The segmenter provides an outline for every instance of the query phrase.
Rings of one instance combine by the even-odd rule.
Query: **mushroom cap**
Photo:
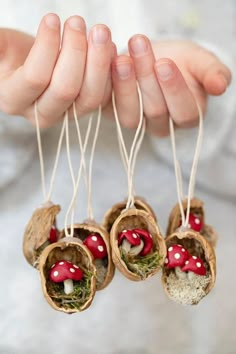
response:
[[[58,234],[57,229],[55,225],[52,225],[51,229],[49,233],[49,241],[50,243],[54,243],[57,242],[58,236]]]
[[[185,265],[182,268],[182,270],[183,272],[190,271],[198,275],[202,275],[202,276],[206,275],[206,269],[203,262],[200,258],[195,256],[191,256],[188,260],[185,261]]]
[[[83,243],[90,251],[93,255],[95,259],[102,259],[106,257],[107,257],[108,253],[107,252],[107,248],[105,243],[103,239],[99,234],[93,233],[89,235],[88,235],[83,242]]]
[[[190,213],[189,217],[189,221],[188,226],[193,230],[199,232],[203,229],[204,224],[203,223],[203,219],[198,215],[191,213]]]
[[[125,238],[132,246],[139,246],[141,242],[140,237],[135,231],[136,230],[123,230],[123,231],[119,233],[118,238],[118,245],[120,245]]]
[[[153,247],[153,240],[151,234],[146,230],[141,229],[137,228],[133,230],[136,234],[138,234],[143,241],[144,242],[144,246],[141,252],[140,253],[141,256],[145,256],[150,253]]]
[[[58,282],[62,282],[68,279],[73,279],[71,280],[77,281],[81,280],[83,276],[83,272],[82,271],[78,266],[72,263],[64,260],[60,260],[53,264],[50,270],[49,275],[50,280],[57,283]]]
[[[167,256],[165,260],[165,264],[169,269],[177,267],[181,267],[184,266],[186,261],[191,257],[189,253],[183,246],[179,244],[175,244],[175,245],[170,246],[167,251]]]

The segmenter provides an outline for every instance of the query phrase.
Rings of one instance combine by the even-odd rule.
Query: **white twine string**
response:
[[[40,165],[41,179],[42,191],[44,199],[45,204],[50,201],[53,190],[58,164],[59,159],[60,155],[63,138],[65,129],[65,119],[64,119],[61,130],[58,143],[54,165],[50,181],[48,194],[46,191],[45,177],[44,160],[43,156],[42,147],[41,137],[39,123],[38,110],[38,106],[37,101],[35,101],[34,106],[34,113],[36,125],[37,142],[38,146],[39,158]]]
[[[72,237],[74,232],[74,227],[73,229],[74,221],[74,217],[76,200],[80,181],[83,169],[84,178],[87,190],[88,200],[88,216],[89,220],[93,220],[92,195],[92,169],[96,144],[98,136],[101,119],[101,106],[99,106],[98,113],[97,122],[91,150],[89,165],[89,173],[87,176],[87,171],[86,164],[85,155],[90,133],[92,124],[93,115],[90,116],[85,138],[84,145],[82,142],[81,133],[78,121],[77,112],[76,114],[75,104],[73,104],[73,110],[74,116],[81,154],[81,160],[79,168],[78,175],[76,181],[75,180],[74,172],[72,166],[70,151],[69,135],[68,122],[68,115],[66,121],[66,136],[67,154],[69,165],[73,186],[73,195],[68,209],[65,218],[65,235],[68,237]],[[70,234],[67,227],[68,223],[68,217],[71,212],[71,221]]]
[[[185,215],[183,206],[182,201],[184,198],[182,184],[183,186],[183,181],[180,164],[177,158],[175,137],[173,121],[170,116],[169,122],[171,142],[172,146],[174,166],[176,179],[177,193],[181,216],[182,222],[181,228],[185,229],[188,228],[190,211],[191,203],[191,199],[193,198],[195,189],[195,183],[197,170],[202,142],[203,136],[203,115],[200,106],[196,100],[199,117],[199,127],[197,141],[193,161],[189,181],[187,200],[187,206],[186,215]]]
[[[130,150],[129,157],[128,155],[123,136],[119,120],[116,106],[114,90],[112,93],[112,101],[114,114],[117,127],[117,131],[119,147],[122,160],[127,174],[128,184],[128,198],[126,206],[126,210],[130,208],[134,207],[134,186],[133,182],[134,172],[136,162],[138,153],[140,149],[144,136],[146,128],[146,122],[143,115],[143,104],[141,91],[139,86],[137,82],[137,88],[139,100],[140,108],[140,113],[139,122]]]

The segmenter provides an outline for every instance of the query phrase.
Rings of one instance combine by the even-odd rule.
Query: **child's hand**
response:
[[[231,79],[231,74],[228,68],[216,57],[208,51],[189,41],[168,41],[151,43],[145,36],[138,35],[131,38],[129,42],[129,52],[130,56],[118,56],[113,60],[112,71],[113,86],[115,91],[117,105],[119,116],[123,125],[129,127],[136,127],[139,117],[139,106],[135,80],[137,79],[141,88],[144,107],[144,113],[147,119],[148,129],[151,133],[160,136],[168,135],[169,131],[168,119],[170,115],[173,119],[177,127],[191,127],[198,124],[198,113],[193,96],[199,103],[203,111],[205,110],[208,94],[215,95],[220,95],[225,91]]]
[[[46,128],[62,118],[64,113],[72,104],[75,99],[79,116],[94,110],[101,104],[106,104],[110,97],[111,89],[110,68],[113,46],[109,29],[103,25],[96,25],[90,32],[87,41],[85,21],[79,16],[74,16],[68,19],[65,23],[61,42],[60,29],[60,20],[55,14],[48,14],[41,21],[36,38],[17,31],[5,29],[0,29],[0,110],[10,114],[22,115],[34,123],[34,101],[38,99],[38,107],[40,115],[40,125]]]

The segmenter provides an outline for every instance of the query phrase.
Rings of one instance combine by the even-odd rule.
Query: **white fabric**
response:
[[[236,228],[235,219],[236,205],[228,199],[235,200],[236,149],[235,136],[235,86],[234,82],[224,97],[211,99],[205,124],[205,137],[197,179],[198,190],[196,194],[206,202],[207,223],[214,225],[220,236],[217,252],[218,260],[218,273],[216,286],[212,293],[196,307],[182,307],[171,302],[163,292],[159,275],[143,283],[134,283],[117,274],[109,287],[97,295],[91,308],[80,314],[69,316],[53,311],[42,297],[38,273],[26,263],[21,252],[24,228],[32,212],[42,201],[35,129],[20,117],[10,117],[0,114],[0,204],[1,246],[0,270],[1,280],[0,303],[0,354],[72,354],[76,352],[86,354],[223,354],[234,354],[236,345],[235,328],[236,309],[235,298],[235,240]],[[105,23],[111,27],[114,41],[123,49],[129,37],[136,33],[144,33],[154,39],[169,33],[188,38],[203,39],[233,56],[235,52],[235,25],[236,5],[235,1],[208,0],[157,1],[125,0],[114,1],[96,0],[79,1],[41,0],[36,2],[28,0],[1,0],[0,25],[35,33],[41,17],[47,12],[57,12],[63,20],[75,13],[84,16],[90,27],[96,23]],[[138,194],[146,197],[155,210],[162,230],[166,225],[169,211],[177,199],[173,166],[169,139],[154,141],[146,137],[137,162],[135,188]],[[94,162],[93,193],[93,204],[95,217],[99,222],[110,205],[124,198],[127,191],[127,183],[118,148],[115,124],[103,121]],[[71,180],[68,171],[66,150],[64,145],[52,201],[61,203],[63,209],[59,217],[59,226],[62,227],[66,209],[72,196]],[[191,147],[197,144],[192,131],[179,132],[177,143],[178,156],[181,160],[185,177],[189,174],[189,163],[192,159]],[[59,128],[52,128],[43,134],[42,141],[45,153],[46,180],[49,181],[59,134]],[[86,190],[82,184],[79,192],[77,217],[79,221],[86,217]],[[79,165],[78,140],[71,127],[72,157],[75,164]],[[126,132],[125,137],[129,138],[133,133]]]

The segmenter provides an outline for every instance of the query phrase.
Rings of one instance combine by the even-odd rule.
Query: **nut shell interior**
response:
[[[45,248],[40,256],[39,269],[43,293],[48,303],[56,310],[71,314],[82,311],[89,307],[94,297],[96,289],[96,269],[93,263],[93,258],[91,254],[79,239],[71,237],[67,237],[61,239],[56,243],[50,245]],[[79,298],[68,299],[68,295],[62,294],[55,296],[51,294],[52,284],[49,278],[49,271],[53,264],[60,260],[66,260],[80,267],[84,274],[89,273],[88,293],[84,299]]]
[[[111,230],[110,236],[112,251],[112,257],[115,264],[118,269],[122,272],[124,276],[131,280],[138,281],[146,279],[152,276],[157,273],[160,269],[164,261],[166,254],[166,247],[165,242],[153,217],[145,211],[133,208],[128,210],[121,213],[114,223]],[[153,241],[153,251],[158,251],[160,258],[158,266],[153,270],[144,278],[129,269],[124,261],[121,256],[120,250],[118,244],[118,237],[119,233],[125,229],[133,229],[138,228],[146,230],[152,235]]]

